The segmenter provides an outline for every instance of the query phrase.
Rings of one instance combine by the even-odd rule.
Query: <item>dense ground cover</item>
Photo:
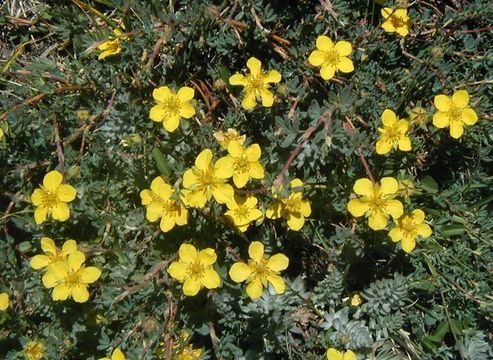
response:
[[[190,1],[24,1],[10,0],[1,5],[0,122],[0,358],[11,359],[242,359],[464,359],[485,360],[493,357],[492,341],[493,131],[491,112],[493,100],[492,8],[489,0],[413,1],[278,0]]]

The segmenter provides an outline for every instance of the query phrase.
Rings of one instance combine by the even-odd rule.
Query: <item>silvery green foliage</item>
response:
[[[324,330],[328,330],[328,338],[331,344],[337,344],[343,347],[354,350],[359,349],[365,349],[371,347],[373,343],[369,328],[368,328],[363,320],[349,320],[349,308],[346,307],[336,312],[329,312],[324,315],[325,322],[320,325]]]
[[[404,300],[408,293],[407,278],[395,272],[393,279],[386,279],[378,280],[370,284],[361,294],[362,297],[365,301],[361,307],[361,311],[367,314],[371,317],[384,316],[398,309],[404,305]]]
[[[397,312],[383,316],[378,316],[374,318],[370,318],[368,325],[375,335],[375,339],[386,339],[394,333],[401,329],[404,323],[404,319],[402,314],[399,310]]]
[[[465,360],[487,360],[493,358],[493,348],[491,344],[487,342],[487,336],[482,332],[478,332],[470,336],[466,336],[464,342],[462,350],[463,355]]]
[[[373,346],[372,353],[368,356],[368,360],[401,360],[408,359],[407,355],[404,354],[398,351],[396,344],[391,341],[387,340],[383,340],[379,341],[376,341]]]
[[[328,273],[323,280],[318,283],[314,290],[311,298],[313,303],[318,307],[323,309],[335,306],[336,303],[340,302],[341,297],[344,290],[344,275],[338,269],[334,269],[334,270]]]

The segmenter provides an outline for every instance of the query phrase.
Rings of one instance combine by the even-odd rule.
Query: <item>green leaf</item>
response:
[[[163,176],[164,178],[168,178],[170,176],[171,172],[169,165],[164,155],[158,148],[154,148],[151,153],[156,163],[158,169]]]

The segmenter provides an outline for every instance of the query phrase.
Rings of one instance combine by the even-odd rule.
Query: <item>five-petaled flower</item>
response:
[[[266,210],[266,217],[270,219],[277,219],[281,217],[286,217],[288,226],[291,230],[298,231],[303,227],[306,217],[310,216],[311,212],[310,202],[303,198],[301,190],[303,186],[303,182],[299,179],[293,179],[290,184],[292,192],[286,197],[281,196],[282,187],[279,189],[273,189],[274,197],[276,200],[272,207]]]
[[[24,349],[23,350],[25,355],[28,360],[39,360],[43,358],[46,352],[45,347],[43,343],[39,341],[29,341],[24,345]]]
[[[385,31],[390,33],[397,32],[400,36],[404,37],[408,35],[411,25],[411,21],[407,13],[407,9],[401,8],[394,9],[386,7],[381,10],[381,14],[384,20],[381,26]]]
[[[464,125],[474,125],[478,119],[476,112],[472,108],[468,106],[469,100],[469,96],[468,92],[464,90],[461,90],[454,93],[451,97],[442,94],[434,97],[434,104],[438,111],[433,117],[433,125],[440,128],[450,127],[450,134],[452,137],[457,139],[461,137],[464,131]]]
[[[36,255],[31,259],[30,264],[33,269],[37,270],[45,268],[49,272],[57,261],[65,262],[70,254],[77,250],[77,245],[75,240],[69,240],[65,241],[63,245],[61,250],[57,248],[55,242],[51,238],[45,237],[41,237],[41,247],[45,255]]]
[[[321,67],[320,74],[324,80],[329,80],[333,78],[336,70],[338,70],[344,73],[349,73],[354,71],[353,63],[347,56],[351,54],[352,50],[352,44],[346,41],[339,41],[334,44],[329,37],[323,35],[317,37],[316,44],[317,50],[312,51],[308,60],[312,66]]]
[[[252,109],[256,106],[257,99],[261,98],[262,106],[267,107],[272,107],[274,100],[274,95],[269,89],[271,83],[280,83],[282,76],[278,71],[274,70],[267,72],[262,71],[262,62],[254,57],[250,57],[247,62],[247,66],[251,73],[245,76],[241,74],[237,73],[231,76],[229,80],[230,84],[244,86],[245,94],[242,104],[243,108],[247,110]]]
[[[188,190],[186,193],[186,204],[190,206],[200,208],[205,206],[205,203],[213,197],[218,203],[223,204],[231,200],[234,194],[234,191],[231,185],[227,184],[227,179],[232,175],[232,169],[227,167],[221,166],[216,162],[216,164],[212,163],[213,154],[210,149],[204,149],[197,157],[195,161],[195,166],[185,171],[183,175],[183,187]]]
[[[123,351],[122,352],[119,348],[115,348],[113,352],[112,353],[111,358],[106,357],[98,359],[101,360],[126,360],[126,357]]]
[[[229,274],[232,280],[238,283],[246,281],[248,284],[246,288],[247,295],[253,300],[260,298],[263,292],[263,287],[265,287],[270,283],[277,294],[283,294],[285,291],[285,284],[284,279],[278,274],[289,266],[289,259],[283,254],[276,254],[271,257],[264,255],[264,246],[261,242],[255,241],[250,244],[248,251],[250,258],[249,263],[240,262],[234,263],[230,269]]]
[[[70,217],[70,210],[67,204],[75,199],[76,195],[76,189],[68,184],[62,184],[63,180],[63,176],[58,170],[53,170],[46,174],[43,179],[43,185],[40,185],[40,188],[35,189],[31,197],[33,204],[36,208],[34,214],[36,224],[40,224],[46,221],[47,217],[51,214],[54,220],[65,221]]]
[[[402,151],[411,151],[411,141],[407,134],[409,130],[409,122],[404,119],[399,119],[393,111],[386,108],[382,114],[382,119],[383,127],[377,129],[380,133],[380,137],[376,144],[376,152],[379,154],[385,154],[398,147]]]
[[[414,209],[411,214],[405,215],[396,220],[395,219],[396,226],[390,230],[389,235],[392,241],[397,242],[401,241],[401,247],[405,252],[410,253],[415,247],[418,236],[425,238],[431,236],[432,230],[430,226],[424,222],[425,220],[425,213],[419,209]]]
[[[218,288],[221,283],[218,273],[214,270],[213,265],[216,262],[217,256],[213,248],[208,248],[198,251],[193,245],[187,244],[182,244],[179,249],[179,260],[172,263],[167,270],[172,277],[183,284],[183,293],[187,296],[195,296],[204,286],[208,289]]]
[[[82,303],[87,301],[89,297],[89,293],[87,289],[88,284],[93,283],[98,280],[101,275],[101,270],[95,267],[86,267],[83,265],[85,261],[85,255],[80,251],[76,250],[70,254],[65,262],[60,261],[53,263],[50,269],[42,279],[43,283],[46,288],[53,288],[52,296],[53,300],[65,300],[71,296],[77,302]]]
[[[121,51],[121,45],[120,40],[126,40],[129,38],[123,34],[120,29],[114,29],[115,38],[111,38],[107,40],[102,43],[97,47],[101,52],[98,57],[99,61],[109,56],[118,55]]]
[[[245,148],[237,141],[232,140],[228,146],[228,151],[229,155],[221,158],[215,163],[219,168],[231,170],[229,176],[233,176],[233,181],[236,187],[240,188],[244,187],[251,178],[256,179],[264,179],[264,170],[259,161],[261,154],[261,150],[259,144],[254,144],[246,148]]]
[[[9,295],[6,293],[0,293],[0,311],[5,311],[9,306]]]
[[[235,194],[232,201],[227,202],[226,204],[229,210],[225,214],[241,232],[245,232],[249,226],[250,223],[262,217],[262,212],[256,207],[258,202],[257,198],[251,195],[247,195],[245,198]]]
[[[154,222],[161,218],[160,227],[163,232],[167,232],[174,228],[175,225],[185,225],[188,220],[188,211],[180,200],[175,200],[173,197],[175,193],[173,187],[166,183],[162,177],[158,176],[152,181],[150,189],[142,190],[140,194],[142,205],[146,205],[146,217],[150,222]]]
[[[222,148],[227,150],[228,146],[231,141],[236,141],[243,145],[243,144],[246,139],[246,135],[240,135],[235,129],[229,128],[226,132],[220,131],[215,132],[213,135],[219,143]]]
[[[195,108],[189,103],[194,97],[194,89],[189,87],[181,87],[175,94],[167,85],[154,89],[153,94],[152,94],[157,104],[151,108],[149,116],[151,120],[158,122],[162,122],[164,128],[169,132],[175,131],[178,127],[182,117],[188,119],[195,115]]]
[[[329,348],[326,354],[326,359],[329,360],[357,360],[357,356],[356,355],[353,351],[349,350],[344,352],[345,351],[339,351],[334,348]]]
[[[347,206],[349,212],[356,217],[360,217],[366,214],[369,219],[369,226],[374,230],[380,230],[386,227],[389,215],[394,219],[398,219],[403,213],[403,207],[402,203],[394,198],[398,190],[398,184],[397,180],[391,177],[385,177],[380,180],[380,185],[374,183],[368,179],[364,178],[356,181],[353,188],[354,192],[363,197],[356,199],[351,199]]]

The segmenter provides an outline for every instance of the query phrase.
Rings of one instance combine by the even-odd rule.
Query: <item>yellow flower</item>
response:
[[[124,353],[118,348],[116,348],[112,353],[111,358],[106,357],[98,359],[101,360],[126,360],[126,357]]]
[[[151,108],[149,116],[152,121],[158,122],[162,122],[163,126],[168,132],[172,132],[176,130],[182,117],[188,119],[195,115],[195,108],[189,103],[194,97],[194,89],[189,87],[181,87],[175,94],[171,89],[166,86],[162,86],[153,90],[153,97],[157,104]]]
[[[220,131],[218,131],[213,134],[216,139],[219,143],[221,147],[227,150],[229,144],[232,140],[239,142],[242,146],[246,139],[246,135],[241,135],[234,129],[229,128],[226,132]]]
[[[287,198],[283,197],[278,193],[282,190],[275,191],[274,197],[276,201],[273,206],[266,211],[266,217],[270,219],[277,219],[281,217],[286,217],[288,226],[291,230],[297,231],[301,229],[304,225],[306,217],[310,216],[311,212],[311,207],[309,202],[304,199],[301,191],[293,191]],[[299,179],[293,179],[290,184],[292,189],[303,187],[303,182]]]
[[[397,242],[401,241],[401,247],[405,252],[410,253],[415,247],[418,236],[425,238],[431,236],[432,232],[431,228],[428,224],[424,223],[425,217],[425,213],[419,209],[415,209],[411,214],[402,216],[398,220],[394,220],[397,226],[390,230],[389,235],[392,241]]]
[[[250,70],[251,73],[247,76],[237,73],[231,76],[229,80],[231,85],[240,85],[244,87],[245,92],[245,96],[242,102],[243,108],[247,110],[252,109],[256,106],[256,102],[260,98],[264,107],[270,107],[273,105],[274,97],[273,93],[269,90],[270,86],[269,83],[280,83],[282,76],[278,71],[272,70],[267,73],[262,71],[262,62],[254,57],[250,57],[247,62],[247,66]]]
[[[63,245],[61,250],[57,248],[53,240],[47,237],[41,237],[41,247],[45,255],[36,255],[31,259],[30,264],[33,269],[38,270],[46,267],[48,271],[55,262],[59,261],[63,262],[67,260],[68,255],[77,250],[77,245],[75,240],[69,240],[65,241]]]
[[[379,230],[384,229],[387,224],[389,214],[395,219],[399,218],[403,213],[403,206],[400,201],[393,199],[398,191],[398,184],[397,180],[391,177],[385,177],[380,180],[380,185],[372,183],[369,179],[363,178],[356,181],[353,188],[354,192],[362,197],[358,199],[354,199],[350,200],[347,206],[348,210],[353,216],[358,217],[365,215],[369,218],[369,226],[374,230]]]
[[[410,120],[412,124],[417,126],[424,125],[428,120],[428,115],[425,109],[419,106],[417,106],[410,110]]]
[[[260,298],[263,292],[263,287],[267,287],[268,283],[272,285],[277,294],[283,294],[285,291],[285,284],[284,279],[278,274],[289,266],[289,259],[283,254],[277,254],[270,257],[264,255],[264,246],[261,242],[255,241],[250,244],[248,251],[250,258],[248,264],[241,262],[236,262],[230,269],[229,274],[232,280],[238,283],[246,281],[248,284],[246,291],[247,295],[253,300]]]
[[[36,224],[40,224],[46,221],[47,217],[51,214],[54,220],[65,221],[70,217],[70,209],[66,203],[73,201],[76,196],[76,189],[68,184],[62,184],[63,180],[63,175],[56,170],[52,170],[44,176],[43,183],[39,188],[35,189],[31,197],[33,204],[36,208],[34,214]]]
[[[259,144],[254,144],[245,149],[238,141],[231,141],[228,146],[228,151],[229,155],[221,158],[216,162],[216,166],[226,169],[230,169],[234,184],[238,188],[243,188],[251,178],[258,179],[264,179],[264,170],[259,161],[261,154],[261,150]]]
[[[357,360],[357,356],[356,355],[353,351],[349,350],[345,352],[341,351],[339,351],[333,348],[329,348],[326,354],[326,356],[327,360]]]
[[[402,8],[394,9],[386,7],[381,10],[381,14],[384,19],[384,21],[381,26],[385,31],[390,33],[397,32],[400,36],[404,37],[408,35],[411,25],[411,21],[407,13],[407,9]]]
[[[218,273],[214,270],[213,265],[216,262],[217,256],[215,252],[212,248],[207,248],[198,252],[194,246],[189,244],[182,244],[179,249],[179,260],[171,264],[167,270],[172,277],[183,284],[183,293],[187,296],[195,296],[204,286],[208,289],[213,289],[219,287],[221,282]]]
[[[120,40],[125,40],[129,39],[118,29],[114,29],[113,31],[116,37],[117,38],[112,38],[102,43],[97,47],[101,52],[98,57],[98,61],[110,56],[118,55],[121,51],[121,47]]]
[[[245,232],[249,226],[250,223],[262,217],[262,211],[256,208],[258,201],[254,196],[249,195],[245,197],[234,195],[233,200],[226,203],[228,210],[225,214],[241,232]]]
[[[161,218],[160,227],[163,232],[168,232],[176,225],[185,225],[188,220],[188,211],[180,200],[174,200],[172,197],[175,192],[172,186],[166,183],[162,177],[156,177],[151,184],[151,189],[144,189],[140,194],[142,205],[146,205],[146,217],[150,222],[154,222]]]
[[[176,360],[198,360],[202,354],[203,353],[203,349],[199,348],[200,349],[193,349],[193,345],[187,345],[181,350],[176,353]]]
[[[321,67],[320,72],[321,77],[325,80],[329,80],[333,78],[336,70],[338,70],[344,73],[349,73],[354,71],[353,63],[347,56],[351,54],[352,50],[352,44],[346,41],[339,41],[334,44],[329,37],[323,35],[317,37],[316,44],[317,50],[312,51],[308,60],[312,66]]]
[[[46,288],[54,288],[52,294],[53,300],[65,300],[71,296],[77,302],[82,303],[87,301],[89,297],[89,293],[87,289],[88,284],[95,282],[101,275],[101,270],[95,267],[86,267],[82,264],[85,262],[85,255],[81,252],[77,250],[69,255],[66,262],[57,262],[52,264],[52,266],[42,279],[43,283]]]
[[[362,300],[360,295],[359,294],[358,292],[351,297],[351,302],[350,300],[351,306],[356,307],[360,306],[362,304]]]
[[[233,198],[234,192],[232,186],[226,183],[227,178],[231,177],[233,169],[218,165],[218,163],[213,164],[212,160],[213,154],[210,149],[204,149],[197,157],[195,161],[195,166],[185,171],[183,175],[183,184],[184,188],[190,190],[186,195],[186,204],[195,207],[204,207],[206,202],[213,197],[218,203],[223,204],[228,202]]]
[[[385,154],[398,147],[402,151],[411,151],[411,143],[410,139],[407,135],[409,128],[409,122],[404,119],[399,119],[393,111],[389,109],[385,109],[382,115],[383,128],[377,128],[381,135],[376,144],[376,152],[379,154]]]
[[[6,293],[0,293],[0,311],[5,311],[9,306],[9,295]]]
[[[468,92],[464,90],[456,91],[451,97],[442,94],[434,97],[434,104],[438,111],[433,117],[433,125],[440,128],[450,127],[450,135],[454,138],[458,139],[462,136],[464,129],[464,125],[474,125],[478,119],[476,112],[472,108],[468,106],[469,100],[469,96]]]
[[[45,347],[43,343],[38,341],[28,341],[24,346],[24,353],[27,359],[30,360],[38,360],[43,358],[45,354]]]

